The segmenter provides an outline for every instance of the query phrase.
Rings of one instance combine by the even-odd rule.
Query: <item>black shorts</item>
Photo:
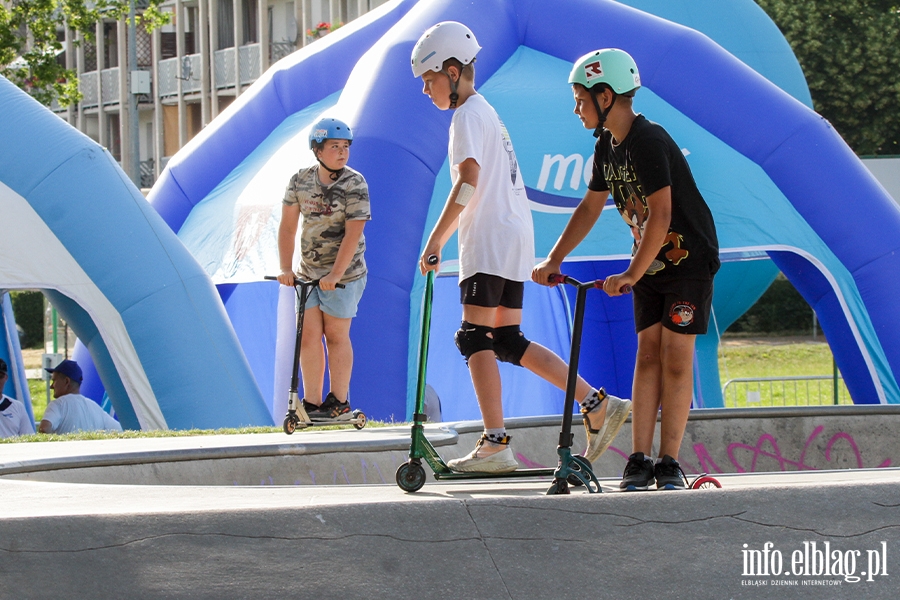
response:
[[[635,330],[639,332],[657,323],[677,333],[701,335],[707,332],[711,310],[713,290],[713,280],[680,279],[674,280],[655,281],[652,276],[644,276],[633,286]]]
[[[476,273],[476,274],[460,282],[460,302],[464,305],[472,305],[493,308],[500,306],[513,309],[521,309],[523,305],[524,289],[524,283],[511,281],[495,275]]]

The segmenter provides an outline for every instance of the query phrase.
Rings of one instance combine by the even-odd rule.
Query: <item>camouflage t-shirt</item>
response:
[[[313,165],[293,175],[287,187],[283,201],[284,205],[299,205],[301,215],[300,222],[300,263],[295,269],[296,274],[309,279],[320,279],[329,273],[336,259],[339,248],[345,234],[345,220],[371,220],[371,214],[367,184],[362,174],[346,166],[339,179],[329,186],[323,186],[318,179],[318,165]],[[345,283],[361,278],[367,271],[364,255],[365,249],[365,237],[361,235],[355,254],[340,282]]]

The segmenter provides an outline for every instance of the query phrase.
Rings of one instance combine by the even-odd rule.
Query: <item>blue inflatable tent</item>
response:
[[[211,280],[121,170],[110,154],[0,76],[0,114],[4,115],[0,136],[0,211],[5,229],[0,237],[0,289],[41,289],[87,349],[80,362],[100,380],[123,427],[135,429],[200,428],[273,424]],[[4,341],[12,342],[6,305],[9,298],[4,299]],[[18,357],[17,372],[23,375],[17,341],[8,348]]]
[[[406,418],[412,398],[422,281],[414,269],[419,251],[449,188],[446,160],[448,114],[434,109],[407,67],[411,47],[424,29],[444,19],[469,24],[483,46],[477,65],[478,89],[496,106],[512,136],[533,204],[538,256],[547,252],[582,194],[592,140],[571,114],[571,93],[565,81],[571,61],[597,47],[621,47],[632,54],[640,67],[644,86],[636,98],[636,108],[667,127],[682,146],[716,218],[725,266],[717,279],[715,305],[719,332],[752,305],[780,268],[815,309],[855,402],[900,402],[894,371],[900,363],[896,318],[888,308],[896,293],[898,211],[829,124],[812,111],[799,68],[776,28],[753,2],[614,2],[605,0],[399,1],[391,2],[277,64],[173,160],[150,196],[153,204],[216,282],[274,417],[282,413],[292,323],[289,294],[259,279],[277,267],[274,240],[284,185],[292,172],[313,160],[305,144],[308,125],[323,114],[346,119],[356,130],[350,164],[368,177],[375,219],[367,227],[369,284],[352,331],[356,355],[352,393],[355,404],[377,418]],[[590,303],[582,372],[591,382],[628,396],[635,349],[629,301],[594,296]],[[429,380],[444,399],[444,418],[470,418],[478,415],[465,369],[451,342],[459,317],[452,277],[438,279]],[[575,277],[597,277],[621,269],[629,247],[627,232],[611,209],[566,266]],[[558,291],[529,286],[523,330],[564,355],[567,347],[567,299]],[[509,371],[504,394],[507,415],[558,412],[562,396],[519,371]],[[721,405],[713,334],[698,344],[697,406]],[[843,191],[851,189],[854,212],[862,211],[871,227],[856,231]]]

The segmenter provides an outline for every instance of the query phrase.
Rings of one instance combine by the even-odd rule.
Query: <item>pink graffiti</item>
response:
[[[795,460],[786,457],[781,450],[775,437],[770,434],[761,435],[754,446],[737,442],[727,445],[727,454],[736,471],[740,473],[755,472],[760,458],[768,458],[776,460],[782,471],[792,470],[817,470],[819,468],[809,465],[806,461],[808,451],[815,440],[824,430],[824,426],[817,426],[806,440],[799,457]],[[842,432],[834,434],[828,441],[825,450],[825,460],[831,462],[836,443],[843,442],[848,445],[855,459],[857,468],[864,468],[862,455],[852,435]],[[700,469],[694,470],[692,465],[684,465],[695,472],[721,473],[726,472],[716,464],[703,443],[697,443],[693,448],[699,462]],[[742,464],[737,455],[742,450],[751,452],[751,461],[748,469]],[[887,459],[877,466],[883,468],[891,465],[891,460]]]
[[[698,462],[694,463],[688,459],[679,458],[686,473],[717,473],[736,472],[741,473],[756,472],[759,459],[774,459],[778,464],[781,471],[796,470],[820,470],[807,462],[808,453],[818,437],[824,432],[825,427],[820,425],[816,427],[806,440],[797,459],[788,458],[779,446],[778,441],[772,434],[764,434],[759,437],[755,445],[750,445],[739,442],[728,444],[726,452],[734,469],[727,470],[720,467],[703,443],[694,444],[693,449]],[[830,437],[825,445],[824,457],[827,462],[831,462],[836,456],[839,450],[848,448],[856,463],[855,468],[864,468],[862,454],[853,436],[844,432],[838,432]],[[525,468],[547,468],[547,466],[532,460],[517,452],[516,457]],[[614,446],[610,446],[608,450],[627,460],[629,454]],[[892,461],[889,457],[876,467],[885,468],[892,466]],[[746,466],[746,452],[750,452],[750,465]]]

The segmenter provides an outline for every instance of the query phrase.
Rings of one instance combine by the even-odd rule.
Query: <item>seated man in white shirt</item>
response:
[[[34,428],[23,403],[5,395],[2,392],[8,380],[8,366],[4,360],[0,358],[0,438],[12,437],[22,435],[34,434]]]
[[[78,431],[93,431],[97,430],[122,431],[121,425],[107,413],[101,409],[97,403],[81,395],[80,388],[83,379],[82,370],[76,362],[71,360],[64,360],[54,368],[46,369],[51,375],[51,383],[54,399],[47,407],[39,427],[40,433],[68,433]]]

